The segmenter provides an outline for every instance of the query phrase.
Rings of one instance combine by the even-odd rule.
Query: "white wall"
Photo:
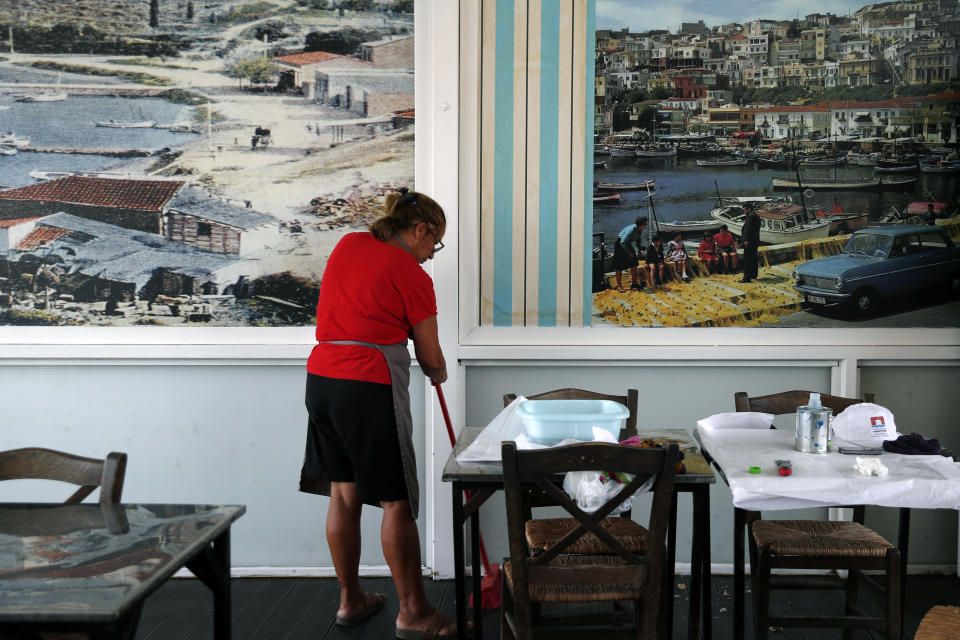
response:
[[[195,365],[42,365],[0,366],[0,450],[31,446],[40,446],[92,457],[103,457],[110,451],[123,451],[129,455],[123,501],[149,503],[223,503],[247,505],[247,513],[233,526],[232,561],[235,568],[266,566],[287,570],[333,566],[323,531],[328,498],[297,492],[307,426],[304,404],[305,365],[300,364],[223,366]],[[62,501],[73,492],[70,486],[46,481],[21,480],[0,483],[0,501]],[[379,537],[380,510],[364,506],[362,565],[384,566]],[[414,368],[411,385],[418,467],[421,479],[421,504],[424,499],[423,377]],[[425,528],[420,516],[421,546]]]

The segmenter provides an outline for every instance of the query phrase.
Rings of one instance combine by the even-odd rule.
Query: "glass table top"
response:
[[[108,622],[118,619],[129,607],[144,597],[230,527],[245,511],[244,505],[90,504],[22,504],[0,503],[0,623],[22,621],[67,621]]]

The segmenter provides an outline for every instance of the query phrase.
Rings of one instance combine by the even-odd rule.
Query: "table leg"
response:
[[[710,520],[709,484],[702,484],[695,487],[693,491],[694,554],[698,559],[692,562],[691,572],[696,578],[694,585],[699,584],[702,606],[695,608],[693,597],[696,586],[692,586],[691,597],[691,640],[695,640],[694,614],[698,615],[703,640],[712,640],[712,586]]]
[[[746,521],[746,512],[742,509],[734,507],[734,585],[733,592],[734,623],[734,638],[744,638],[744,611],[745,607],[744,586],[745,569],[744,564],[744,540]]]
[[[900,634],[903,635],[903,622],[906,603],[906,596],[907,590],[906,586],[908,558],[909,534],[911,510],[906,507],[901,507],[899,515],[898,546],[900,557],[901,566],[900,577],[902,581],[901,592],[901,597]]]
[[[672,640],[673,634],[673,619],[675,579],[676,538],[677,522],[677,492],[672,495],[667,537],[667,553],[663,584],[664,610],[664,640]]]
[[[455,597],[456,615],[458,634],[461,639],[466,638],[467,617],[466,612],[466,598],[465,569],[464,565],[465,557],[463,525],[463,492],[460,484],[455,481],[452,485],[453,540],[455,580]]]
[[[186,563],[186,567],[212,591],[214,600],[214,640],[229,640],[231,636],[231,615],[230,554],[230,533],[228,528],[216,538],[210,546],[204,549]]]
[[[701,592],[703,581],[703,571],[702,567],[703,557],[702,550],[704,543],[701,530],[703,515],[700,510],[701,505],[698,496],[698,491],[694,489],[692,495],[692,509],[693,513],[692,522],[691,566],[690,581],[688,589],[689,606],[688,617],[688,640],[696,640],[700,630],[701,618]]]
[[[479,515],[479,508],[470,515],[471,533],[471,555],[472,577],[473,605],[473,616],[474,626],[473,637],[478,638],[482,638],[482,613],[481,568],[482,564],[479,549],[480,538]]]

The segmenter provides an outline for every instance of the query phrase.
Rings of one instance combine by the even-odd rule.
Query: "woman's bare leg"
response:
[[[412,517],[408,500],[381,502],[384,511],[381,532],[381,540],[384,554],[396,586],[400,608],[397,620],[398,627],[405,629],[426,629],[435,608],[426,599],[423,583],[419,537],[416,522]],[[455,621],[448,620],[443,629],[445,635],[455,633]]]
[[[359,586],[358,573],[361,546],[360,519],[362,503],[357,492],[356,483],[345,483],[333,482],[331,486],[331,499],[326,522],[326,534],[340,588],[340,606],[336,615],[344,617],[350,617],[361,611],[366,603],[366,595]]]

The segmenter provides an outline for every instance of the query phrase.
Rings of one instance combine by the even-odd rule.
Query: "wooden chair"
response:
[[[934,607],[927,612],[922,619],[913,640],[955,640],[960,637],[960,607],[942,605]]]
[[[608,400],[620,403],[627,407],[629,414],[624,427],[618,436],[621,441],[637,434],[638,406],[639,393],[637,389],[628,389],[625,396],[611,395],[574,388],[563,388],[526,397],[531,400],[553,400],[557,399],[594,400]],[[512,393],[503,395],[504,408],[515,400],[517,395]]]
[[[748,525],[754,605],[754,639],[766,640],[770,626],[807,627],[842,627],[846,639],[855,628],[877,628],[885,631],[888,640],[899,639],[901,623],[901,597],[903,569],[899,550],[877,533],[863,525],[865,508],[860,505],[853,507],[854,520],[850,522],[803,520],[761,520],[760,512],[740,510],[735,515],[736,538],[735,543],[735,563],[742,562],[743,530],[736,524],[742,522]],[[791,589],[818,588],[845,589],[845,614],[841,616],[773,616],[769,615],[770,591],[775,588]],[[808,403],[810,392],[798,390],[751,398],[744,392],[735,393],[736,411],[758,411],[777,415],[795,413],[797,407]],[[882,591],[878,584],[863,574],[863,570],[879,570],[887,575],[887,614],[882,617],[869,616],[856,606],[858,583],[863,581]],[[848,578],[814,576],[770,576],[774,568],[848,570]],[[835,415],[861,400],[821,394],[821,405],[831,408]],[[873,401],[873,394],[866,394],[867,401]]]
[[[105,460],[88,458],[43,448],[24,448],[0,452],[0,480],[25,479],[43,479],[61,481],[81,486],[66,500],[66,504],[79,503],[100,486],[99,502],[105,504],[115,504],[120,502],[123,486],[127,457],[125,453],[111,452]]]
[[[531,640],[535,626],[544,628],[547,637],[555,637],[556,631],[578,624],[604,624],[632,621],[634,626],[630,636],[642,640],[654,640],[663,621],[658,618],[662,602],[662,578],[666,557],[665,544],[679,451],[675,444],[666,449],[642,449],[602,443],[587,443],[534,451],[518,451],[514,442],[503,442],[502,451],[510,558],[504,562],[503,603],[501,610],[501,632],[504,639]],[[568,471],[592,471],[622,471],[635,477],[593,514],[584,513],[558,486],[558,475]],[[634,493],[650,476],[656,476],[647,534],[639,544],[630,548],[609,532],[604,523],[620,519],[605,517],[618,505]],[[530,542],[537,520],[528,520],[524,512],[523,493],[532,488],[545,493],[577,521],[577,526],[555,543],[545,548],[538,548]],[[535,613],[534,608],[544,603],[622,602],[633,601],[633,612],[623,610],[576,617],[549,617]],[[608,555],[583,554],[583,540],[592,537],[591,548],[601,544],[609,549]],[[623,635],[625,629],[610,629]]]

